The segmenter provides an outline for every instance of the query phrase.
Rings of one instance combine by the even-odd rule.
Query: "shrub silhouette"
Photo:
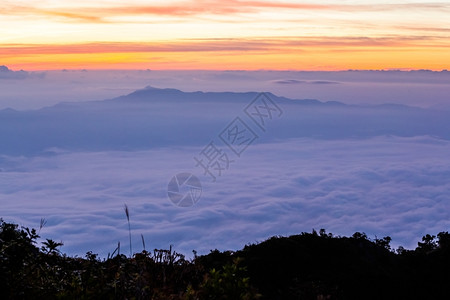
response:
[[[236,257],[232,264],[225,264],[221,270],[212,269],[206,276],[204,282],[201,284],[198,299],[205,300],[209,299],[226,300],[248,300],[259,299],[259,296],[255,289],[251,288],[248,277],[245,278],[246,268],[239,265],[242,260]]]
[[[87,252],[85,257],[70,257],[60,252],[59,247],[63,244],[49,239],[45,240],[40,248],[36,245],[39,236],[36,230],[5,222],[0,218],[0,299],[176,299],[193,300],[216,299],[383,299],[448,299],[450,295],[450,234],[446,232],[424,236],[414,251],[400,248],[395,252],[390,248],[391,237],[370,240],[366,234],[357,232],[351,237],[334,236],[323,229],[288,237],[273,237],[261,243],[249,245],[236,252],[212,250],[208,255],[195,256],[193,260],[186,260],[184,256],[171,249],[155,249],[151,252],[144,250],[129,257],[119,253],[120,246],[106,258],[102,259],[92,252]]]

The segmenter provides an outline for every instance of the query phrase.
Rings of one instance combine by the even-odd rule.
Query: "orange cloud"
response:
[[[9,14],[35,14],[50,15],[72,19],[84,20],[90,22],[104,22],[104,19],[109,17],[129,15],[141,15],[178,16],[190,16],[204,14],[222,15],[227,14],[233,14],[247,12],[256,12],[261,9],[268,8],[275,9],[279,8],[290,9],[312,10],[323,9],[328,9],[334,6],[313,4],[302,4],[267,1],[243,1],[233,0],[225,1],[203,0],[198,0],[194,1],[182,1],[167,5],[135,5],[131,4],[122,6],[77,7],[79,6],[51,8],[44,9],[22,5],[3,5],[3,13]]]
[[[76,68],[100,68],[109,69],[113,68],[194,69],[306,69],[378,69],[399,68],[450,69],[449,41],[430,36],[401,37],[374,38],[358,37],[337,38],[333,37],[277,37],[238,39],[196,39],[149,43],[97,43],[54,45],[30,45],[12,44],[0,46],[0,60],[5,64],[15,68],[41,69]]]
[[[73,13],[65,11],[42,10],[40,10],[36,9],[35,12],[43,15],[61,17],[69,19],[81,20],[86,22],[97,23],[101,23],[105,22],[102,17],[81,13]]]
[[[370,47],[374,49],[388,49],[391,47],[401,47],[405,49],[417,47],[428,48],[440,47],[444,48],[450,46],[450,40],[433,36],[392,36],[390,37],[379,37],[375,38],[365,37],[283,37],[248,38],[239,39],[231,38],[203,39],[189,39],[173,41],[164,41],[144,43],[122,42],[114,42],[96,43],[47,45],[31,44],[6,44],[0,45],[0,55],[4,57],[9,55],[64,54],[109,53],[116,53],[139,52],[149,53],[154,52],[217,52],[232,51],[236,52],[243,51],[267,51],[277,53],[282,53],[287,51],[300,50],[306,51],[310,48],[322,47],[324,51],[337,50],[346,50],[350,52]]]
[[[184,3],[180,3],[176,5],[160,6],[143,6],[111,7],[103,11],[107,13],[134,14],[141,14],[172,15],[179,16],[203,14],[230,14],[248,12],[254,12],[264,8],[278,8],[302,10],[317,10],[328,9],[334,6],[313,4],[289,3],[266,1],[239,1],[235,0],[223,1],[193,1]]]
[[[3,5],[2,11],[7,14],[29,14],[60,17],[96,23],[106,22],[108,18],[120,16],[149,15],[180,17],[204,15],[229,15],[241,13],[256,13],[262,10],[277,10],[281,9],[298,10],[320,10],[343,11],[354,12],[367,11],[410,10],[419,9],[423,10],[427,9],[445,11],[450,10],[450,4],[442,3],[414,3],[392,4],[379,4],[375,3],[367,4],[326,4],[298,3],[274,1],[260,1],[230,0],[226,1],[208,0],[189,0],[163,5],[137,5],[132,2],[127,5],[109,5],[94,7],[71,6],[52,8],[38,8],[22,5]]]
[[[84,12],[77,12],[78,9],[69,9],[71,8],[63,9],[45,9],[28,6],[22,5],[10,4],[8,5],[3,5],[1,10],[0,15],[9,15],[7,16],[16,15],[23,15],[28,17],[33,16],[41,17],[40,16],[46,17],[51,16],[60,17],[64,19],[68,19],[95,23],[104,22],[101,17],[95,15],[87,14]]]

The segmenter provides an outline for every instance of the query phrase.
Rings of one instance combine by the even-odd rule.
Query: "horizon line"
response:
[[[64,72],[72,72],[79,71],[77,72],[115,71],[136,71],[149,72],[153,71],[190,72],[264,72],[269,72],[273,71],[280,72],[432,72],[441,73],[450,72],[447,68],[440,68],[435,69],[431,68],[389,68],[367,69],[362,68],[360,69],[349,68],[345,69],[286,69],[282,68],[278,69],[274,68],[244,69],[227,69],[189,68],[181,69],[175,68],[91,68],[87,67],[83,68],[78,67],[78,68],[67,67],[61,68],[36,69],[32,68],[14,68],[14,63],[12,67],[5,65],[0,65],[0,67],[5,67],[12,72],[18,72],[22,71],[27,72],[53,72],[57,71]]]

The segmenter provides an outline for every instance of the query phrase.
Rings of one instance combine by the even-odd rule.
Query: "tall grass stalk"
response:
[[[146,251],[145,241],[144,238],[143,234],[141,234],[141,238],[143,246],[143,250]]]
[[[40,224],[38,234],[39,234],[42,228],[46,225],[47,221],[45,218],[41,218],[40,220]]]
[[[126,204],[124,205],[125,213],[127,218],[128,224],[129,234],[129,238],[130,254],[130,259],[132,256],[132,248],[131,235],[130,218],[128,207]]]

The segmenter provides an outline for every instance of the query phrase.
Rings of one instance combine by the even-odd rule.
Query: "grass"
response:
[[[130,255],[130,259],[132,256],[132,247],[131,234],[130,217],[129,210],[127,204],[124,205],[125,212],[127,219],[128,223],[129,235],[129,239]]]

